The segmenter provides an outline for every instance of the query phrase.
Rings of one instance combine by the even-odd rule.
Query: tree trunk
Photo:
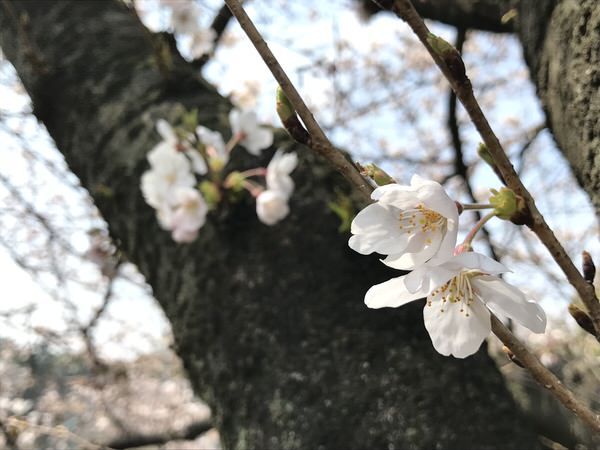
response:
[[[520,22],[519,33],[534,82],[546,113],[548,124],[560,148],[569,162],[580,184],[589,195],[600,216],[600,3],[596,0],[522,0],[519,9]]]
[[[496,367],[484,350],[464,361],[436,355],[422,325],[422,303],[397,309],[370,311],[363,304],[364,293],[371,285],[397,275],[372,258],[359,256],[348,250],[347,236],[337,231],[338,221],[326,204],[347,187],[344,181],[305,148],[298,148],[302,161],[294,176],[298,188],[291,199],[292,214],[279,225],[270,228],[258,222],[252,201],[223,206],[211,215],[198,240],[190,245],[177,245],[158,226],[152,210],[144,202],[139,191],[140,175],[147,168],[145,154],[158,140],[153,126],[157,118],[177,119],[182,105],[199,109],[201,123],[227,133],[226,114],[230,106],[174,52],[158,65],[152,43],[170,41],[167,35],[150,36],[121,2],[75,1],[11,1],[0,7],[0,45],[16,68],[32,99],[36,116],[43,122],[75,174],[93,197],[121,250],[142,271],[171,323],[178,351],[197,394],[209,403],[226,448],[537,448],[534,434],[518,415]],[[231,167],[243,168],[255,161],[236,151]],[[283,133],[278,134],[278,145],[292,145]]]

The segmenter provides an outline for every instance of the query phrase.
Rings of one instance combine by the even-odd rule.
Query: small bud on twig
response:
[[[199,189],[202,194],[209,208],[210,209],[214,209],[221,199],[221,194],[216,184],[207,180],[200,182]]]
[[[504,220],[509,220],[517,225],[521,225],[530,223],[531,219],[525,200],[520,196],[514,193],[511,189],[505,187],[500,189],[500,191],[491,188],[492,195],[489,199],[489,203],[494,206],[494,211],[497,217]]]
[[[569,313],[575,320],[580,327],[587,332],[595,337],[597,337],[595,328],[591,319],[586,312],[583,311],[573,304],[570,304],[568,308]]]
[[[589,252],[584,250],[582,253],[582,269],[584,278],[588,283],[593,284],[596,272],[595,264]]]
[[[302,144],[310,146],[310,142],[311,140],[310,135],[300,121],[292,105],[279,85],[276,92],[276,111],[285,129],[286,129],[293,139]]]
[[[378,186],[396,183],[394,179],[382,169],[375,164],[371,163],[364,166],[359,165],[361,164],[357,164],[362,175],[369,178],[373,179]]]
[[[500,172],[495,163],[487,147],[484,143],[480,143],[477,150],[479,157],[483,160],[493,169],[495,173],[502,182],[506,184],[503,176]]]
[[[524,368],[524,366],[521,362],[507,346],[502,346],[502,351],[507,355],[508,359],[514,363],[518,366],[522,368]]]
[[[458,50],[453,46],[442,38],[431,33],[430,32],[427,38],[427,42],[433,50],[445,63],[455,80],[461,83],[465,83],[469,81],[466,75],[466,71],[463,60]]]

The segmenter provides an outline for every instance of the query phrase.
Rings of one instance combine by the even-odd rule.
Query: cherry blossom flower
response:
[[[285,153],[279,148],[272,158],[267,167],[266,180],[268,190],[273,190],[278,191],[285,195],[288,199],[290,197],[294,189],[294,182],[290,176],[291,172],[295,169],[298,163],[298,158],[296,153]]]
[[[195,30],[191,36],[190,49],[190,56],[195,59],[209,53],[213,50],[216,33],[214,29],[210,28],[199,28]]]
[[[200,141],[205,147],[209,160],[209,164],[212,166],[216,165],[221,168],[225,166],[229,160],[229,153],[227,150],[222,136],[219,132],[211,130],[203,126],[198,126],[196,129],[196,133]]]
[[[162,1],[163,5],[169,8],[171,13],[170,22],[171,27],[176,33],[183,34],[193,34],[199,27],[199,23],[200,11],[197,5],[192,1]]]
[[[185,154],[191,162],[191,166],[194,171],[200,175],[205,175],[207,172],[207,168],[206,163],[200,154],[197,149],[193,148],[189,140],[193,137],[189,135],[189,139],[180,139],[177,135],[175,131],[168,122],[163,119],[159,119],[156,124],[157,131],[162,138],[162,141],[154,148],[167,147],[177,152]],[[151,159],[153,151],[151,151],[148,158],[151,165],[159,166],[157,164],[153,164]]]
[[[255,112],[251,111],[242,111],[238,109],[232,109],[229,115],[229,119],[232,131],[235,136],[239,136],[239,143],[243,146],[253,155],[258,156],[262,150],[271,146],[273,142],[273,133],[270,129],[263,127],[258,124],[258,119]]]
[[[371,287],[367,292],[365,298],[366,305],[371,308],[398,307],[427,296],[427,302],[424,308],[424,323],[436,350],[443,355],[452,355],[458,358],[464,358],[476,352],[491,330],[490,311],[499,316],[509,317],[536,333],[543,333],[546,325],[546,315],[537,303],[528,300],[523,292],[496,276],[501,273],[509,271],[505,266],[484,255],[472,252],[466,252],[455,256],[438,266],[422,266],[408,274]]]
[[[200,195],[199,191],[193,188],[178,188],[175,194],[176,206],[170,219],[170,223],[173,239],[177,242],[184,243],[191,242],[196,239],[199,229],[205,224],[208,208],[204,198]]]
[[[158,144],[147,156],[151,169],[143,174],[141,178],[141,190],[145,200],[148,204],[156,209],[163,208],[173,203],[174,188],[178,187],[190,187],[194,185],[196,181],[191,171],[191,166],[189,161],[182,153],[178,152],[168,145],[162,145]]]
[[[256,210],[258,218],[266,225],[273,225],[285,218],[289,213],[288,198],[284,193],[273,190],[266,190],[260,193],[256,199]]]
[[[372,199],[377,201],[360,211],[352,222],[351,231],[353,235],[349,241],[349,246],[354,250],[364,255],[376,252],[387,256],[382,262],[391,267],[398,269],[412,269],[423,264],[438,264],[450,258],[456,243],[458,224],[458,208],[439,183],[413,175],[410,186],[391,184],[379,187],[372,194]]]

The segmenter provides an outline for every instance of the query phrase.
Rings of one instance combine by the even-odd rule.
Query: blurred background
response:
[[[2,57],[0,67],[0,447],[18,449],[43,448],[80,448],[106,445],[115,448],[220,448],[218,433],[211,425],[209,408],[193,394],[172,345],[169,324],[135,266],[122,260],[110,239],[104,221],[44,129],[31,114],[31,104],[12,66]],[[478,137],[462,108],[452,100],[449,88],[411,33],[397,19],[383,13],[368,18],[356,0],[315,1],[247,0],[246,8],[336,146],[348,150],[355,161],[377,163],[403,184],[415,173],[441,182],[456,200],[485,202],[489,189],[502,186],[493,172],[477,156]],[[463,49],[467,69],[482,107],[544,215],[577,264],[582,250],[599,255],[598,226],[594,211],[549,134],[517,40],[513,35],[460,30],[431,21],[433,31]],[[576,295],[544,248],[524,228],[493,221],[476,242],[476,250],[495,256],[514,271],[505,278],[541,302],[550,318],[547,334],[532,336],[517,328],[544,363],[593,407],[600,408],[600,353],[594,339],[579,329],[565,311]],[[136,0],[128,2],[149,30],[175,33],[181,54],[199,64],[203,76],[240,107],[255,109],[263,122],[278,126],[273,100],[276,83],[234,20],[230,20],[213,49],[199,54],[190,35],[177,29],[175,1]],[[582,448],[593,447],[592,437],[569,417],[557,417],[552,400],[518,395],[524,390],[536,390],[520,369],[506,359],[495,339],[490,338],[490,348],[517,399],[530,399],[520,405],[540,422],[541,429],[567,423],[565,433]],[[190,0],[198,26],[208,30],[224,5],[220,0]],[[477,218],[467,211],[463,235]],[[549,448],[562,448],[556,442],[546,441]]]

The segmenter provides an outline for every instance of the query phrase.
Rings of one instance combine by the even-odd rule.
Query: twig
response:
[[[351,183],[368,200],[373,189],[362,176],[353,164],[338,150],[333,146],[313,116],[311,112],[287,75],[275,57],[238,0],[225,0],[225,2],[251,41],[303,122],[310,134],[311,149],[321,155]]]
[[[600,342],[600,304],[596,296],[594,287],[587,283],[537,208],[533,198],[522,182],[503,149],[480,107],[474,95],[470,81],[463,72],[448,64],[446,60],[432,48],[428,40],[432,36],[423,20],[414,8],[410,0],[375,1],[386,9],[391,10],[408,24],[428,51],[433,59],[445,76],[464,107],[487,147],[497,168],[506,182],[507,186],[524,199],[528,207],[530,219],[528,226],[534,232],[549,251],[566,276],[571,285],[575,288],[589,312]],[[456,62],[462,64],[462,60]]]
[[[499,319],[492,314],[491,319],[492,330],[497,337],[509,348],[523,366],[529,371],[536,381],[553,393],[564,406],[573,412],[597,432],[600,432],[600,418],[575,398],[571,391],[565,388],[561,381],[544,366],[540,362],[512,333]]]

